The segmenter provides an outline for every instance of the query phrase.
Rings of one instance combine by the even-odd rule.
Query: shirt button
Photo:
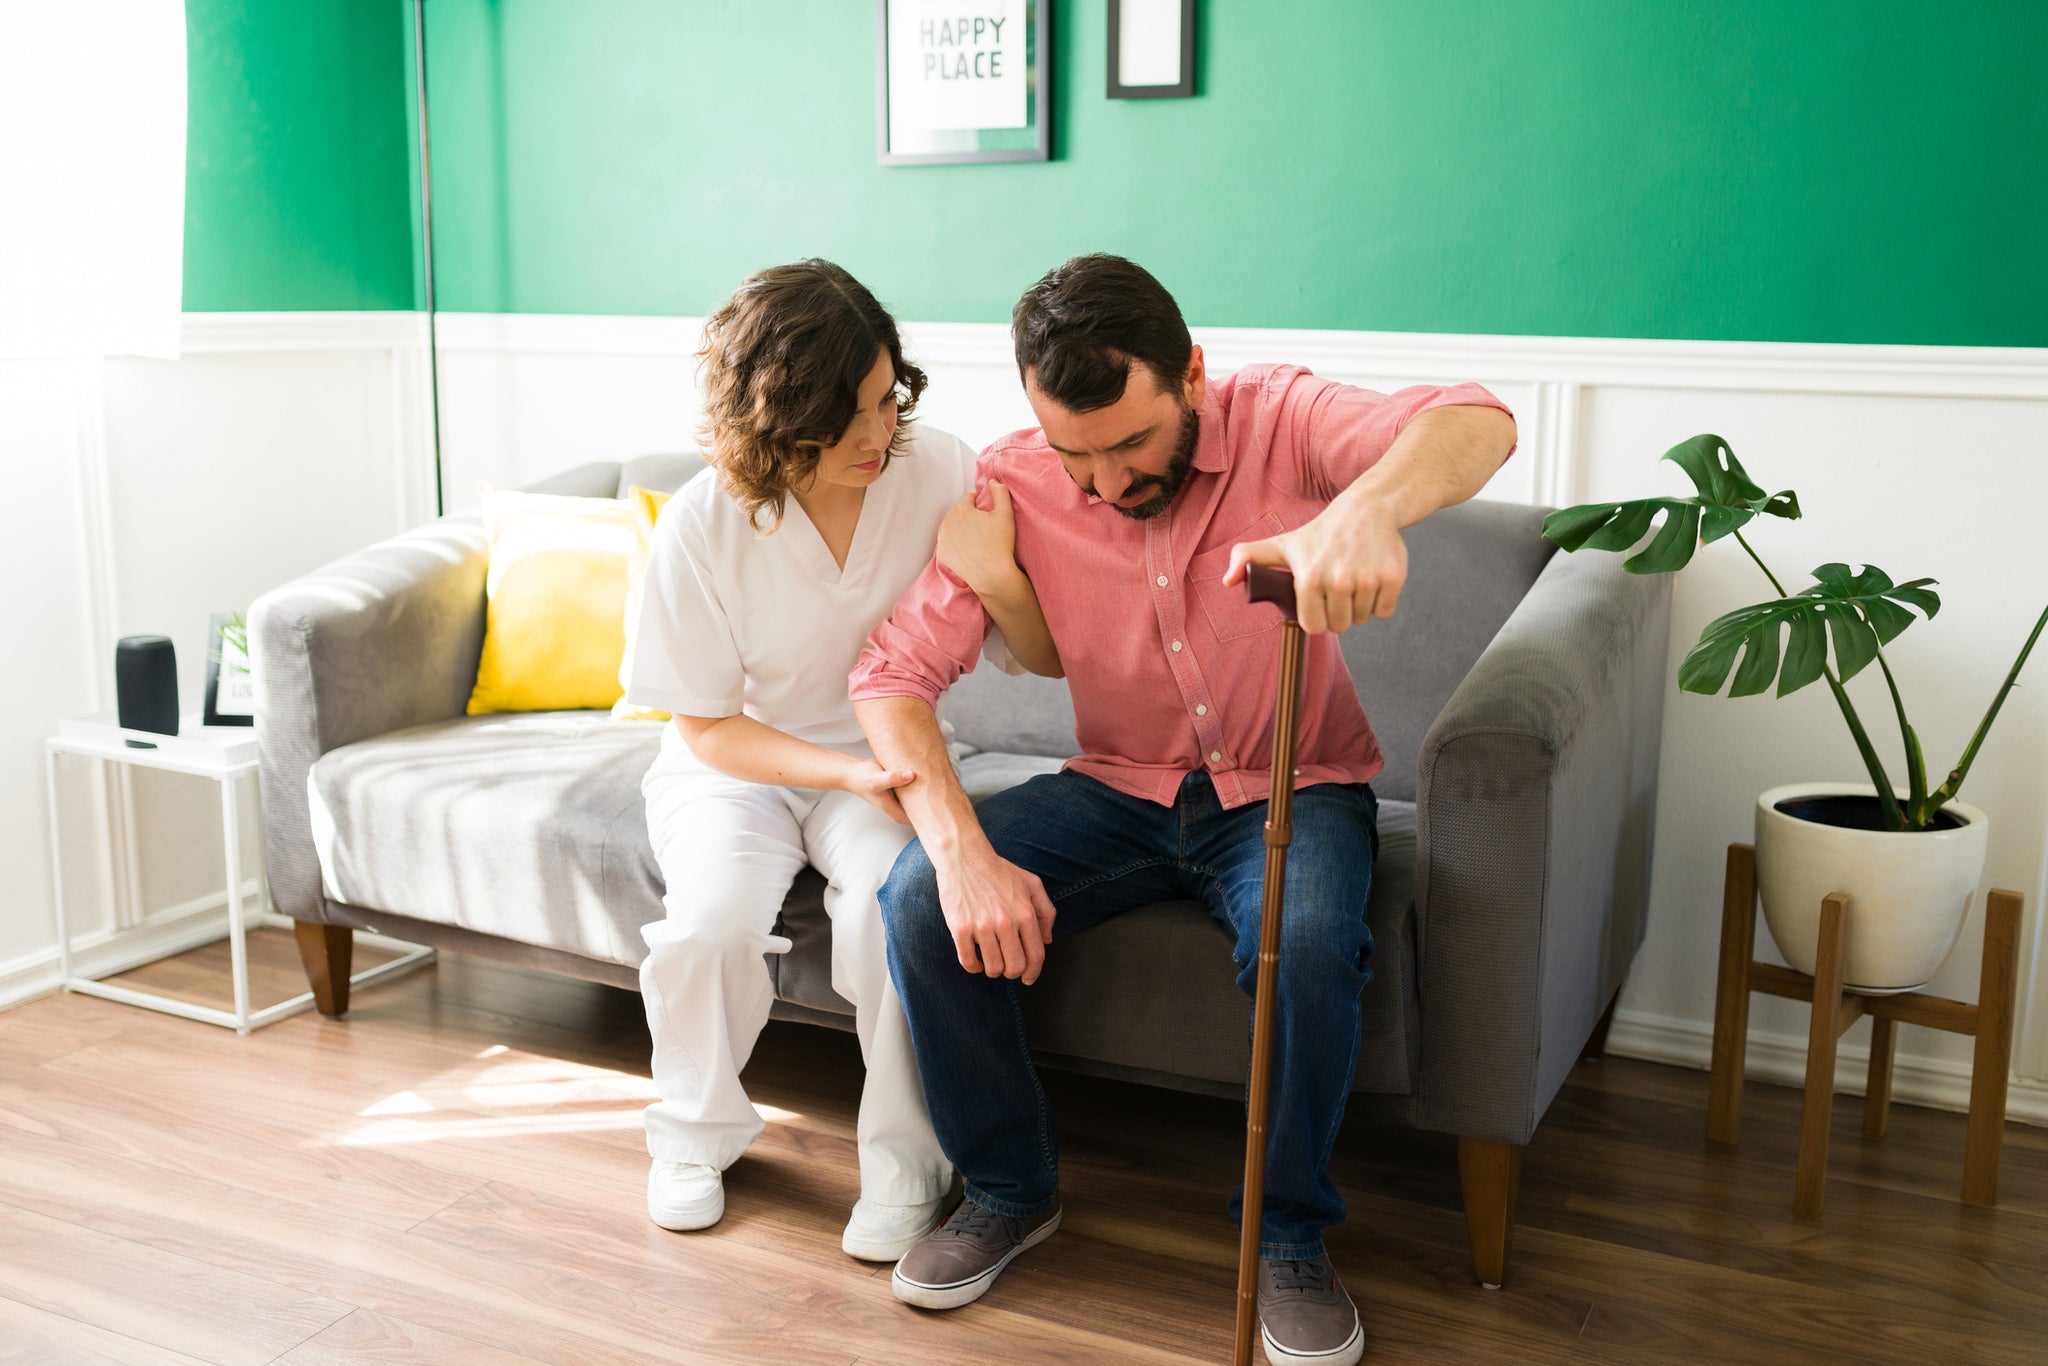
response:
[[[1198,716],[1206,716],[1208,709],[1205,704],[1198,704],[1195,710]]]
[[[1156,581],[1159,586],[1164,587],[1168,585],[1169,581],[1168,576],[1163,574],[1158,576]]]
[[[1222,759],[1220,751],[1212,751],[1209,756],[1211,763],[1220,763]]]
[[[1178,640],[1171,641],[1171,650],[1175,652],[1180,652],[1183,648],[1182,642]]]

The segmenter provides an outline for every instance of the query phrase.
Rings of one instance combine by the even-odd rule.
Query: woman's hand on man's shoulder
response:
[[[1000,480],[990,479],[986,485],[987,509],[980,506],[975,493],[964,494],[947,514],[938,534],[936,552],[939,563],[984,598],[1010,589],[1024,575],[1015,558],[1015,518],[1009,491]]]

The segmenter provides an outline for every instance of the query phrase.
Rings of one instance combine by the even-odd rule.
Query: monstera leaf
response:
[[[1912,607],[1931,618],[1939,611],[1939,597],[1926,587],[1936,581],[1927,577],[1895,585],[1884,571],[1869,565],[1853,576],[1846,564],[1830,563],[1814,570],[1815,584],[1794,597],[1765,602],[1731,612],[1712,622],[1681,664],[1678,677],[1681,690],[1710,695],[1718,692],[1742,652],[1729,695],[1744,696],[1766,692],[1775,678],[1779,697],[1796,691],[1822,677],[1831,639],[1840,682],[1849,680],[1876,657],[1879,645],[1887,644],[1913,623]],[[1781,646],[1781,636],[1789,626],[1789,640]]]
[[[1659,511],[1667,514],[1664,523],[1648,547],[1624,561],[1623,568],[1632,573],[1665,573],[1684,568],[1698,548],[1730,534],[1760,514],[1795,519],[1801,515],[1796,494],[1790,491],[1769,495],[1750,479],[1720,436],[1702,433],[1668,450],[1662,458],[1680,465],[1699,491],[1695,498],[1665,497],[1581,505],[1549,514],[1543,523],[1543,534],[1568,552],[1585,548],[1616,551],[1628,550],[1645,536]]]
[[[1792,597],[1739,531],[1758,516],[1801,517],[1799,501],[1791,491],[1766,496],[1718,436],[1704,433],[1669,449],[1664,456],[1686,470],[1698,495],[1588,504],[1551,513],[1544,521],[1543,534],[1568,552],[1586,548],[1626,552],[1648,538],[1648,546],[1623,561],[1624,568],[1637,574],[1674,572],[1687,565],[1700,546],[1733,534],[1779,597],[1723,616],[1710,624],[1679,666],[1679,684],[1687,692],[1715,695],[1734,673],[1730,696],[1794,692],[1819,679],[1825,679],[1871,779],[1888,830],[1922,830],[1956,794],[2036,643],[2048,628],[2048,609],[2044,609],[1961,757],[1938,786],[1930,789],[1924,753],[1882,647],[1913,623],[1915,610],[1932,619],[1941,605],[1927,578],[1896,585],[1878,568],[1867,566],[1858,574],[1838,562],[1814,570],[1815,585]],[[1906,759],[1906,797],[1901,801],[1844,685],[1876,659],[1898,719]]]

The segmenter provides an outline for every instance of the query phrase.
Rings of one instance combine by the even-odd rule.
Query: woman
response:
[[[940,1221],[952,1174],[931,1129],[903,1013],[887,971],[877,893],[911,831],[894,791],[914,776],[878,767],[855,719],[845,683],[865,638],[929,561],[942,525],[957,502],[946,564],[974,584],[1015,658],[1043,673],[1059,669],[1036,599],[1011,555],[1006,497],[989,513],[971,509],[975,453],[957,438],[908,421],[926,377],[904,360],[896,324],[865,288],[837,266],[812,259],[756,273],[708,320],[701,352],[707,406],[702,436],[711,466],[664,507],[654,531],[627,699],[674,713],[643,784],[650,838],[665,880],[667,917],[642,929],[650,950],[641,970],[658,1100],[647,1108],[650,1217],[672,1231],[710,1227],[723,1215],[722,1175],[764,1127],[739,1079],[775,995],[763,955],[790,948],[772,929],[794,877],[808,862],[828,879],[823,903],[832,924],[831,984],[853,1006],[867,1074],[857,1125],[862,1190],[841,1244],[855,1258],[892,1262]]]

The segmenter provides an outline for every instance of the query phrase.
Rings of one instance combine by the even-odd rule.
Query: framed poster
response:
[[[1050,160],[1050,0],[877,0],[877,156],[882,165]]]
[[[1112,99],[1193,97],[1194,92],[1195,0],[1108,0],[1108,68],[1107,97]]]

